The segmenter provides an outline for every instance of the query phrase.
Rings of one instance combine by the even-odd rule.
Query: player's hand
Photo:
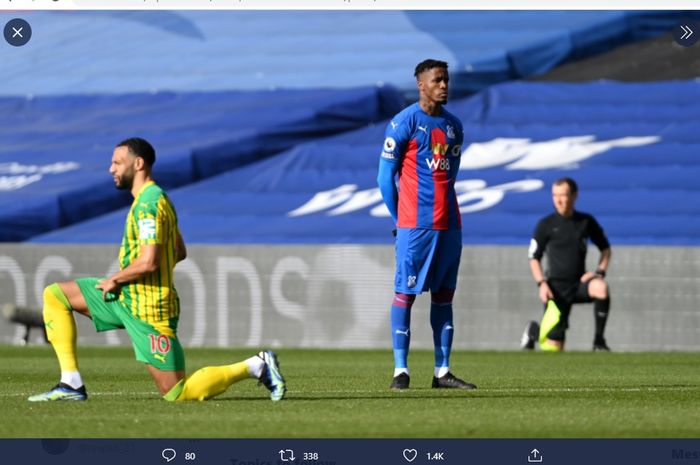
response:
[[[581,277],[580,281],[583,283],[587,282],[595,278],[600,277],[599,275],[594,272],[589,272],[591,271],[587,272]]]
[[[549,301],[547,300],[553,299],[553,294],[551,290],[546,281],[544,281],[539,287],[539,297],[541,301],[545,304]]]
[[[102,297],[104,301],[107,301],[107,294],[111,293],[115,296],[119,294],[120,290],[120,286],[117,282],[113,280],[108,278],[97,283],[95,287],[98,289],[102,290]]]

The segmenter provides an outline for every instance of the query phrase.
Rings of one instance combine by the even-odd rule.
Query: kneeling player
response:
[[[97,331],[125,329],[131,339],[137,360],[145,363],[161,395],[167,400],[205,400],[222,393],[235,382],[249,378],[256,378],[268,388],[273,401],[282,400],[287,389],[275,355],[272,351],[263,351],[247,360],[229,365],[202,368],[186,378],[184,353],[177,336],[177,328],[180,312],[179,299],[174,286],[173,275],[175,264],[186,257],[186,248],[178,228],[175,210],[167,195],[153,180],[150,170],[155,161],[155,150],[146,140],[133,138],[119,143],[114,150],[110,170],[117,188],[131,191],[134,201],[128,214],[119,256],[120,271],[106,279],[86,278],[50,285],[45,289],[43,314],[47,335],[57,355],[61,370],[61,381],[49,391],[29,397],[29,401],[86,400],[87,393],[78,368],[76,353],[77,330],[72,312],[77,312],[91,318]]]

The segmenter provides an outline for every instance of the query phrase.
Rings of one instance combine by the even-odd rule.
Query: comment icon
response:
[[[171,448],[167,448],[162,451],[162,457],[168,462],[172,461],[175,458],[177,454],[175,450]]]

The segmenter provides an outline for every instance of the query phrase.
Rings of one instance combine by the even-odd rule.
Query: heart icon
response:
[[[404,459],[411,463],[417,456],[417,452],[416,449],[404,449],[403,452]]]

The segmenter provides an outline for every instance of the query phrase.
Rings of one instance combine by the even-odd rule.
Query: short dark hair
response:
[[[146,164],[149,168],[152,167],[156,159],[156,154],[152,145],[143,138],[133,137],[124,140],[116,145],[115,148],[122,147],[126,147],[134,155],[143,159]]]
[[[568,185],[570,190],[570,194],[576,194],[578,191],[578,186],[577,184],[572,178],[568,177],[563,177],[554,181],[553,185],[559,185],[566,184]]]
[[[424,72],[434,68],[441,68],[447,70],[448,66],[448,63],[443,61],[431,59],[426,59],[418,64],[415,69],[414,76],[417,78]]]

